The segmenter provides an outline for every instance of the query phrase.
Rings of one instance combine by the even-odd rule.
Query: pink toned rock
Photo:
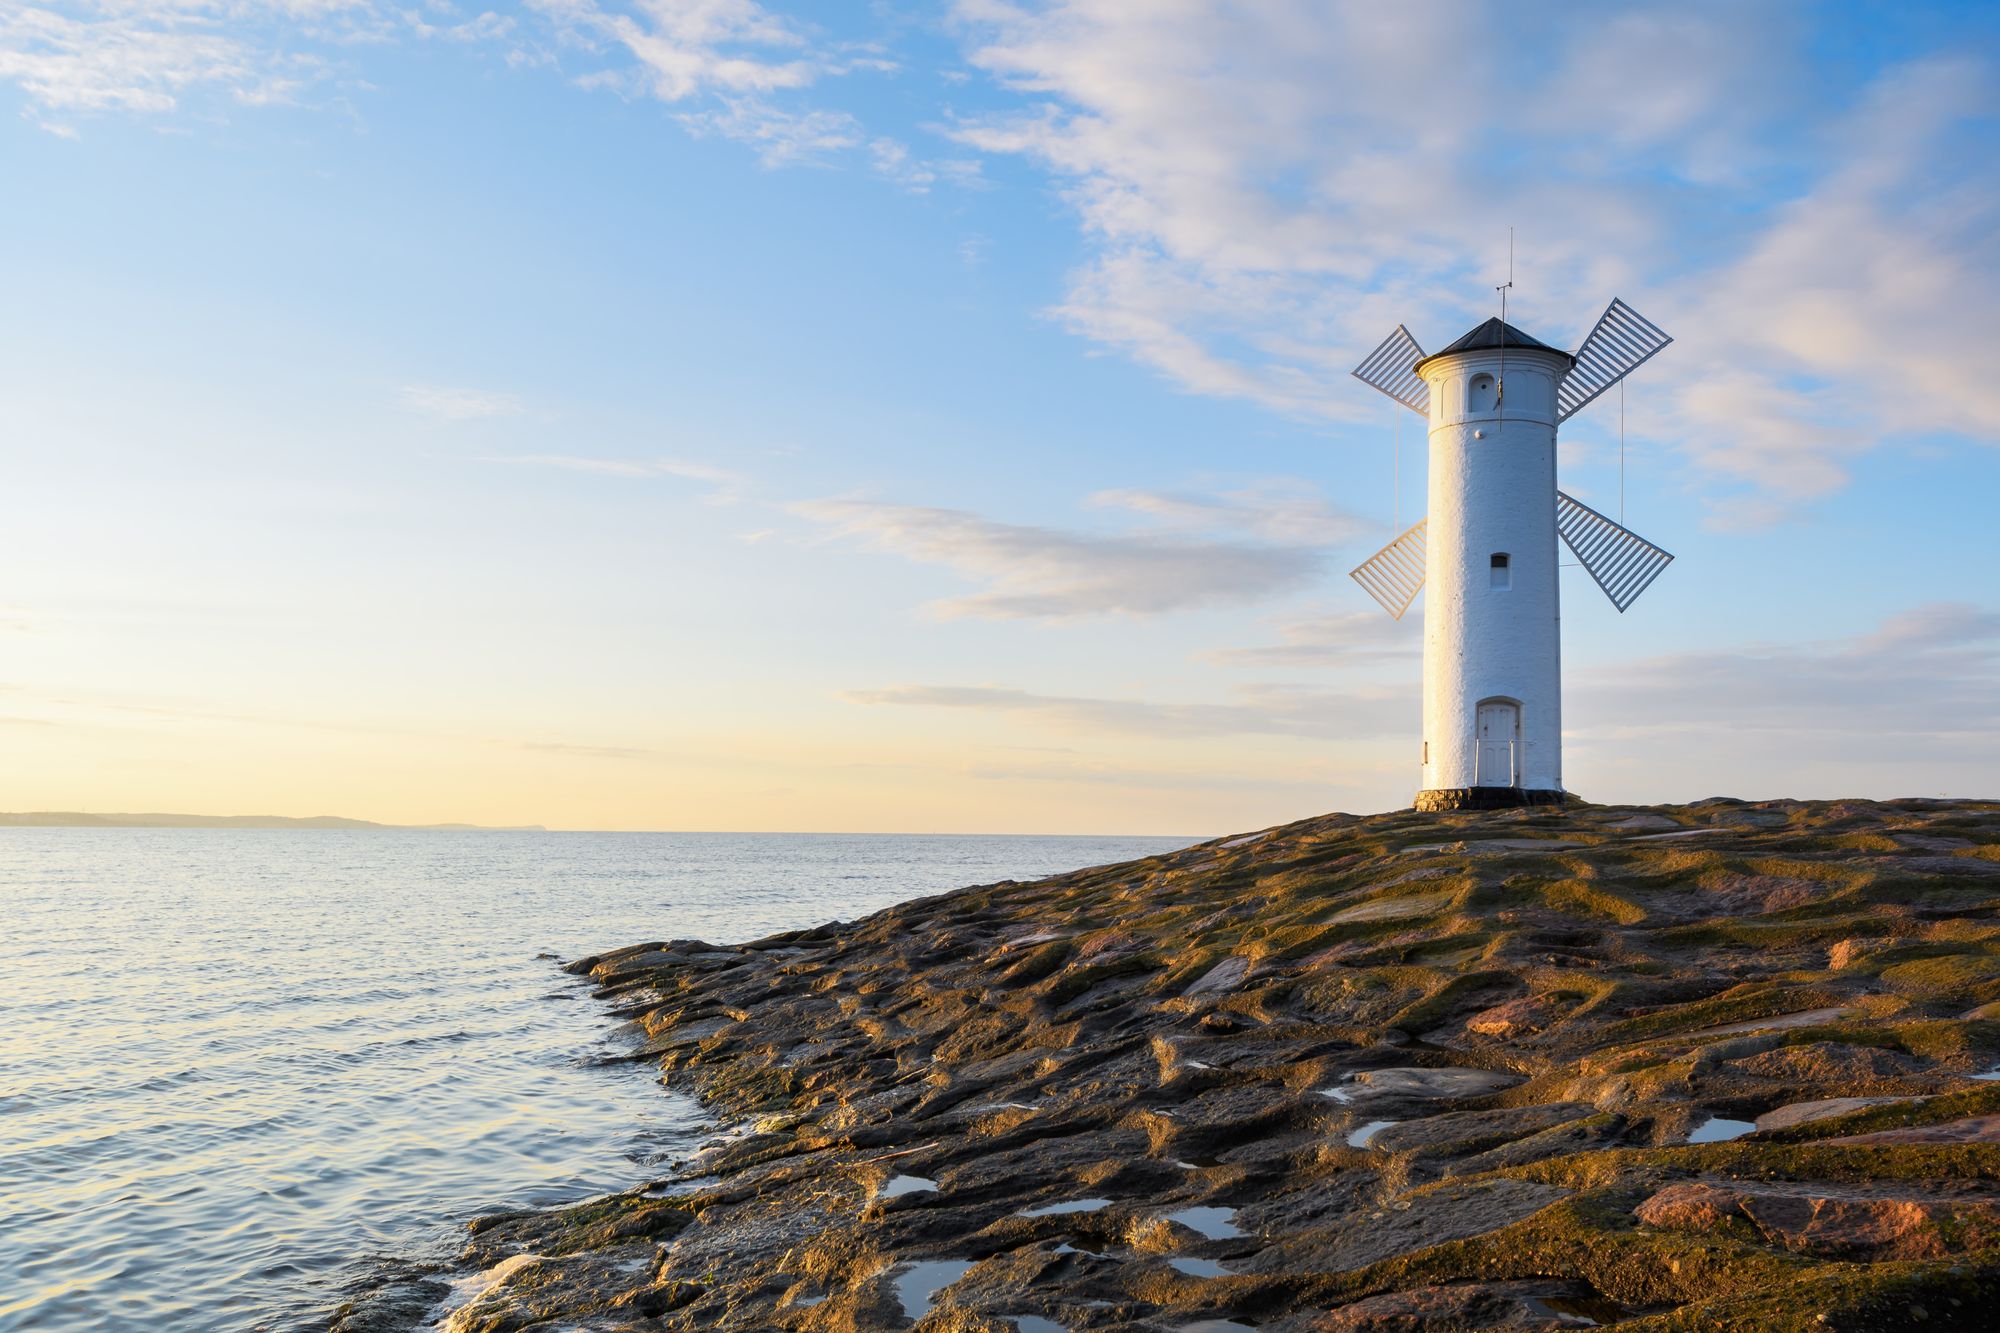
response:
[[[1462,1283],[1416,1288],[1371,1296],[1339,1307],[1307,1326],[1314,1333],[1441,1333],[1445,1330],[1547,1330],[1578,1327],[1584,1321],[1561,1314],[1562,1307],[1587,1294],[1567,1283],[1543,1280],[1490,1283]]]
[[[1780,1107],[1757,1118],[1755,1124],[1758,1132],[1769,1132],[1836,1117],[1873,1106],[1916,1100],[1903,1097],[1837,1097],[1794,1103]]]
[[[1773,912],[1807,903],[1825,887],[1809,880],[1783,876],[1726,872],[1704,885],[1704,893],[1711,896],[1716,907],[1731,912]]]
[[[1444,891],[1403,897],[1379,898],[1350,907],[1334,914],[1328,921],[1335,924],[1366,921],[1396,920],[1430,913],[1446,906],[1452,901],[1453,895]]]
[[[1002,935],[996,950],[1003,953],[1051,942],[1065,937],[1062,933],[1038,927],[1018,927]]]
[[[1504,1039],[1526,1036],[1547,1026],[1556,1016],[1555,1007],[1542,997],[1523,996],[1489,1008],[1473,1016],[1466,1023],[1467,1031],[1478,1035]]]
[[[1102,962],[1142,951],[1149,947],[1149,942],[1135,934],[1124,931],[1113,931],[1090,937],[1079,945],[1074,956],[1077,962]]]
[[[1182,995],[1189,997],[1227,992],[1241,983],[1250,972],[1250,959],[1234,955],[1217,964],[1187,988]]]
[[[1340,963],[1354,956],[1382,951],[1392,951],[1398,947],[1422,942],[1431,938],[1423,929],[1409,931],[1401,931],[1370,939],[1350,940],[1337,943],[1302,960],[1298,967],[1308,971]]]
[[[1827,1142],[1838,1144],[1961,1143],[1979,1143],[2000,1142],[2000,1114],[1987,1114],[1936,1124],[1881,1131],[1832,1139]]]
[[[1895,1093],[1901,1089],[1879,1086],[1908,1078],[1923,1070],[1923,1061],[1899,1052],[1838,1042],[1814,1042],[1784,1047],[1728,1062],[1730,1067],[1764,1079],[1850,1089],[1853,1095],[1868,1093]]]
[[[2000,1202],[1988,1199],[1941,1199],[1884,1196],[1823,1186],[1755,1186],[1734,1182],[1682,1182],[1657,1191],[1634,1211],[1642,1224],[1665,1230],[1710,1232],[1736,1219],[1750,1223],[1772,1244],[1815,1255],[1907,1259],[1934,1258],[1947,1252],[1945,1233],[1939,1223],[1952,1223],[1951,1231],[1963,1233],[1968,1223],[1977,1233],[1988,1234],[2000,1220]]]
[[[1700,1182],[1685,1182],[1671,1185],[1647,1198],[1635,1211],[1635,1216],[1642,1224],[1665,1230],[1708,1231],[1718,1227],[1735,1212],[1740,1197],[1736,1192]]]
[[[1308,956],[1300,961],[1299,968],[1304,971],[1314,971],[1341,963],[1345,959],[1355,956],[1376,947],[1375,942],[1364,940],[1345,940]]]
[[[1850,1007],[1806,1010],[1701,1029],[1683,1035],[1687,1037],[1706,1038],[1814,1026],[1831,1022],[1853,1012]]]

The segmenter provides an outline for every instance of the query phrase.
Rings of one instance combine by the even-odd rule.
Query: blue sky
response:
[[[0,12],[0,140],[11,206],[0,211],[0,544],[10,808],[246,810],[603,827],[1222,832],[1321,811],[1403,805],[1416,781],[1417,614],[1392,624],[1344,574],[1392,534],[1396,410],[1346,373],[1398,321],[1435,348],[1489,314],[1516,229],[1515,323],[1568,346],[1620,295],[1678,339],[1630,381],[1625,420],[1627,521],[1679,559],[1622,618],[1577,570],[1564,585],[1568,785],[1592,799],[1992,793],[2000,770],[2000,617],[1988,553],[1999,484],[1994,18],[1982,5],[1559,5],[863,4],[560,0],[490,10],[342,0],[124,0]],[[1620,475],[1615,395],[1564,427],[1564,489],[1615,512]],[[1403,522],[1422,513],[1420,422],[1400,424]]]

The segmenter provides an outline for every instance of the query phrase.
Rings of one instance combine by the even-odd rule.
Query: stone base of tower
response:
[[[1418,792],[1413,807],[1419,812],[1440,812],[1499,809],[1525,806],[1562,805],[1568,797],[1562,790],[1534,789],[1506,786],[1478,786],[1473,788],[1431,789]]]

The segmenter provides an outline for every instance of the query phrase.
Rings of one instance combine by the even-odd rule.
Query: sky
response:
[[[1345,575],[1423,510],[1423,424],[1347,373],[1399,322],[1435,349],[1495,312],[1513,233],[1512,323],[1567,348],[1620,296],[1677,341],[1561,430],[1561,485],[1678,557],[1623,616],[1577,568],[1564,572],[1565,785],[1591,801],[2000,794],[2000,605],[1992,555],[2000,497],[2000,12],[1988,5],[1450,3],[551,0],[502,7],[379,0],[15,0],[0,7],[0,804],[3,809],[288,814],[584,828],[1225,834],[1326,811],[1405,807],[1418,783],[1421,607],[1393,622]]]

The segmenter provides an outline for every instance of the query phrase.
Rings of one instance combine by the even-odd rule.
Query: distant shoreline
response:
[[[166,813],[94,813],[63,811],[0,813],[0,828],[40,827],[83,828],[207,828],[460,831],[547,831],[542,825],[486,826],[462,823],[400,825],[334,816],[291,817],[262,815],[215,816]]]
[[[357,830],[606,833],[656,833],[729,836],[881,838],[989,838],[1107,840],[1138,838],[1185,839],[1189,844],[1202,840],[1202,835],[1110,832],[1085,834],[1029,832],[969,833],[954,831],[660,829],[552,829],[538,824],[491,826],[463,823],[405,825],[334,816],[293,817],[258,815],[215,816],[167,813],[96,813],[65,811],[0,812],[0,828],[177,828]]]

